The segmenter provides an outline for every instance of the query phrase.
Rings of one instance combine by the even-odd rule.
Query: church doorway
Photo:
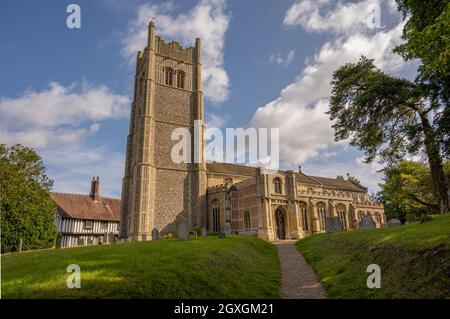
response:
[[[285,235],[285,216],[283,212],[279,209],[278,208],[275,212],[275,216],[276,228],[277,239],[279,239],[284,240],[286,236]]]

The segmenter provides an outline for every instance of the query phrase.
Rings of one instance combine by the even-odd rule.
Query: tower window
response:
[[[167,68],[164,68],[164,72],[165,84],[168,85],[172,86],[173,84],[173,69],[169,67],[165,67]]]
[[[177,87],[180,88],[184,88],[185,86],[185,72],[184,72],[180,70],[178,70],[177,73]]]
[[[274,190],[276,194],[282,194],[281,182],[280,178],[275,178],[273,184],[274,182]]]

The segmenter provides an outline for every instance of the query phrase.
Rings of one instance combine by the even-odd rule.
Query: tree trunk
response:
[[[426,113],[420,113],[421,122],[424,134],[424,142],[429,163],[431,172],[431,176],[433,181],[434,190],[438,200],[438,204],[440,209],[440,213],[443,214],[449,211],[448,188],[446,177],[443,170],[442,160],[439,151],[439,147],[436,142],[435,137],[434,131],[430,124],[429,120]]]

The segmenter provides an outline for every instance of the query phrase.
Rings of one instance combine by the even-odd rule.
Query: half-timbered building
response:
[[[98,177],[92,180],[91,187],[91,191],[89,195],[62,193],[52,192],[50,195],[57,208],[55,216],[55,223],[58,231],[57,246],[59,248],[71,247],[92,244],[99,244],[110,243],[114,241],[119,232],[120,208],[120,199],[100,196],[99,191],[100,182]]]

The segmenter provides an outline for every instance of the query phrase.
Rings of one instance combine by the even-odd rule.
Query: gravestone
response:
[[[360,222],[359,223],[359,228],[362,229],[370,229],[375,228],[375,223],[372,218],[373,217],[367,216],[363,216]]]
[[[231,230],[230,225],[229,223],[225,223],[224,232],[225,235],[227,236],[231,234]]]
[[[200,236],[202,237],[206,237],[207,235],[207,231],[205,227],[202,227],[200,232]]]
[[[226,237],[226,234],[224,232],[220,231],[218,234],[218,238],[222,238],[221,239]]]
[[[388,221],[388,225],[389,227],[393,227],[400,226],[401,225],[401,221],[399,219],[395,218],[391,219]]]
[[[197,231],[193,230],[194,231],[190,231],[189,234],[190,237],[197,238],[198,236],[198,235]]]
[[[116,238],[113,232],[109,232],[108,235],[108,243],[113,244],[115,243],[115,238]]]
[[[152,234],[152,240],[159,240],[159,233],[158,229],[154,228],[153,227]]]
[[[341,221],[339,217],[326,217],[325,220],[325,228],[326,232],[337,232],[342,231],[342,225]]]
[[[189,234],[187,222],[185,218],[180,218],[177,223],[176,230],[176,236],[178,240],[184,240],[188,239]]]
[[[59,234],[57,235],[56,246],[57,248],[61,248],[62,244],[62,238],[61,234]]]

